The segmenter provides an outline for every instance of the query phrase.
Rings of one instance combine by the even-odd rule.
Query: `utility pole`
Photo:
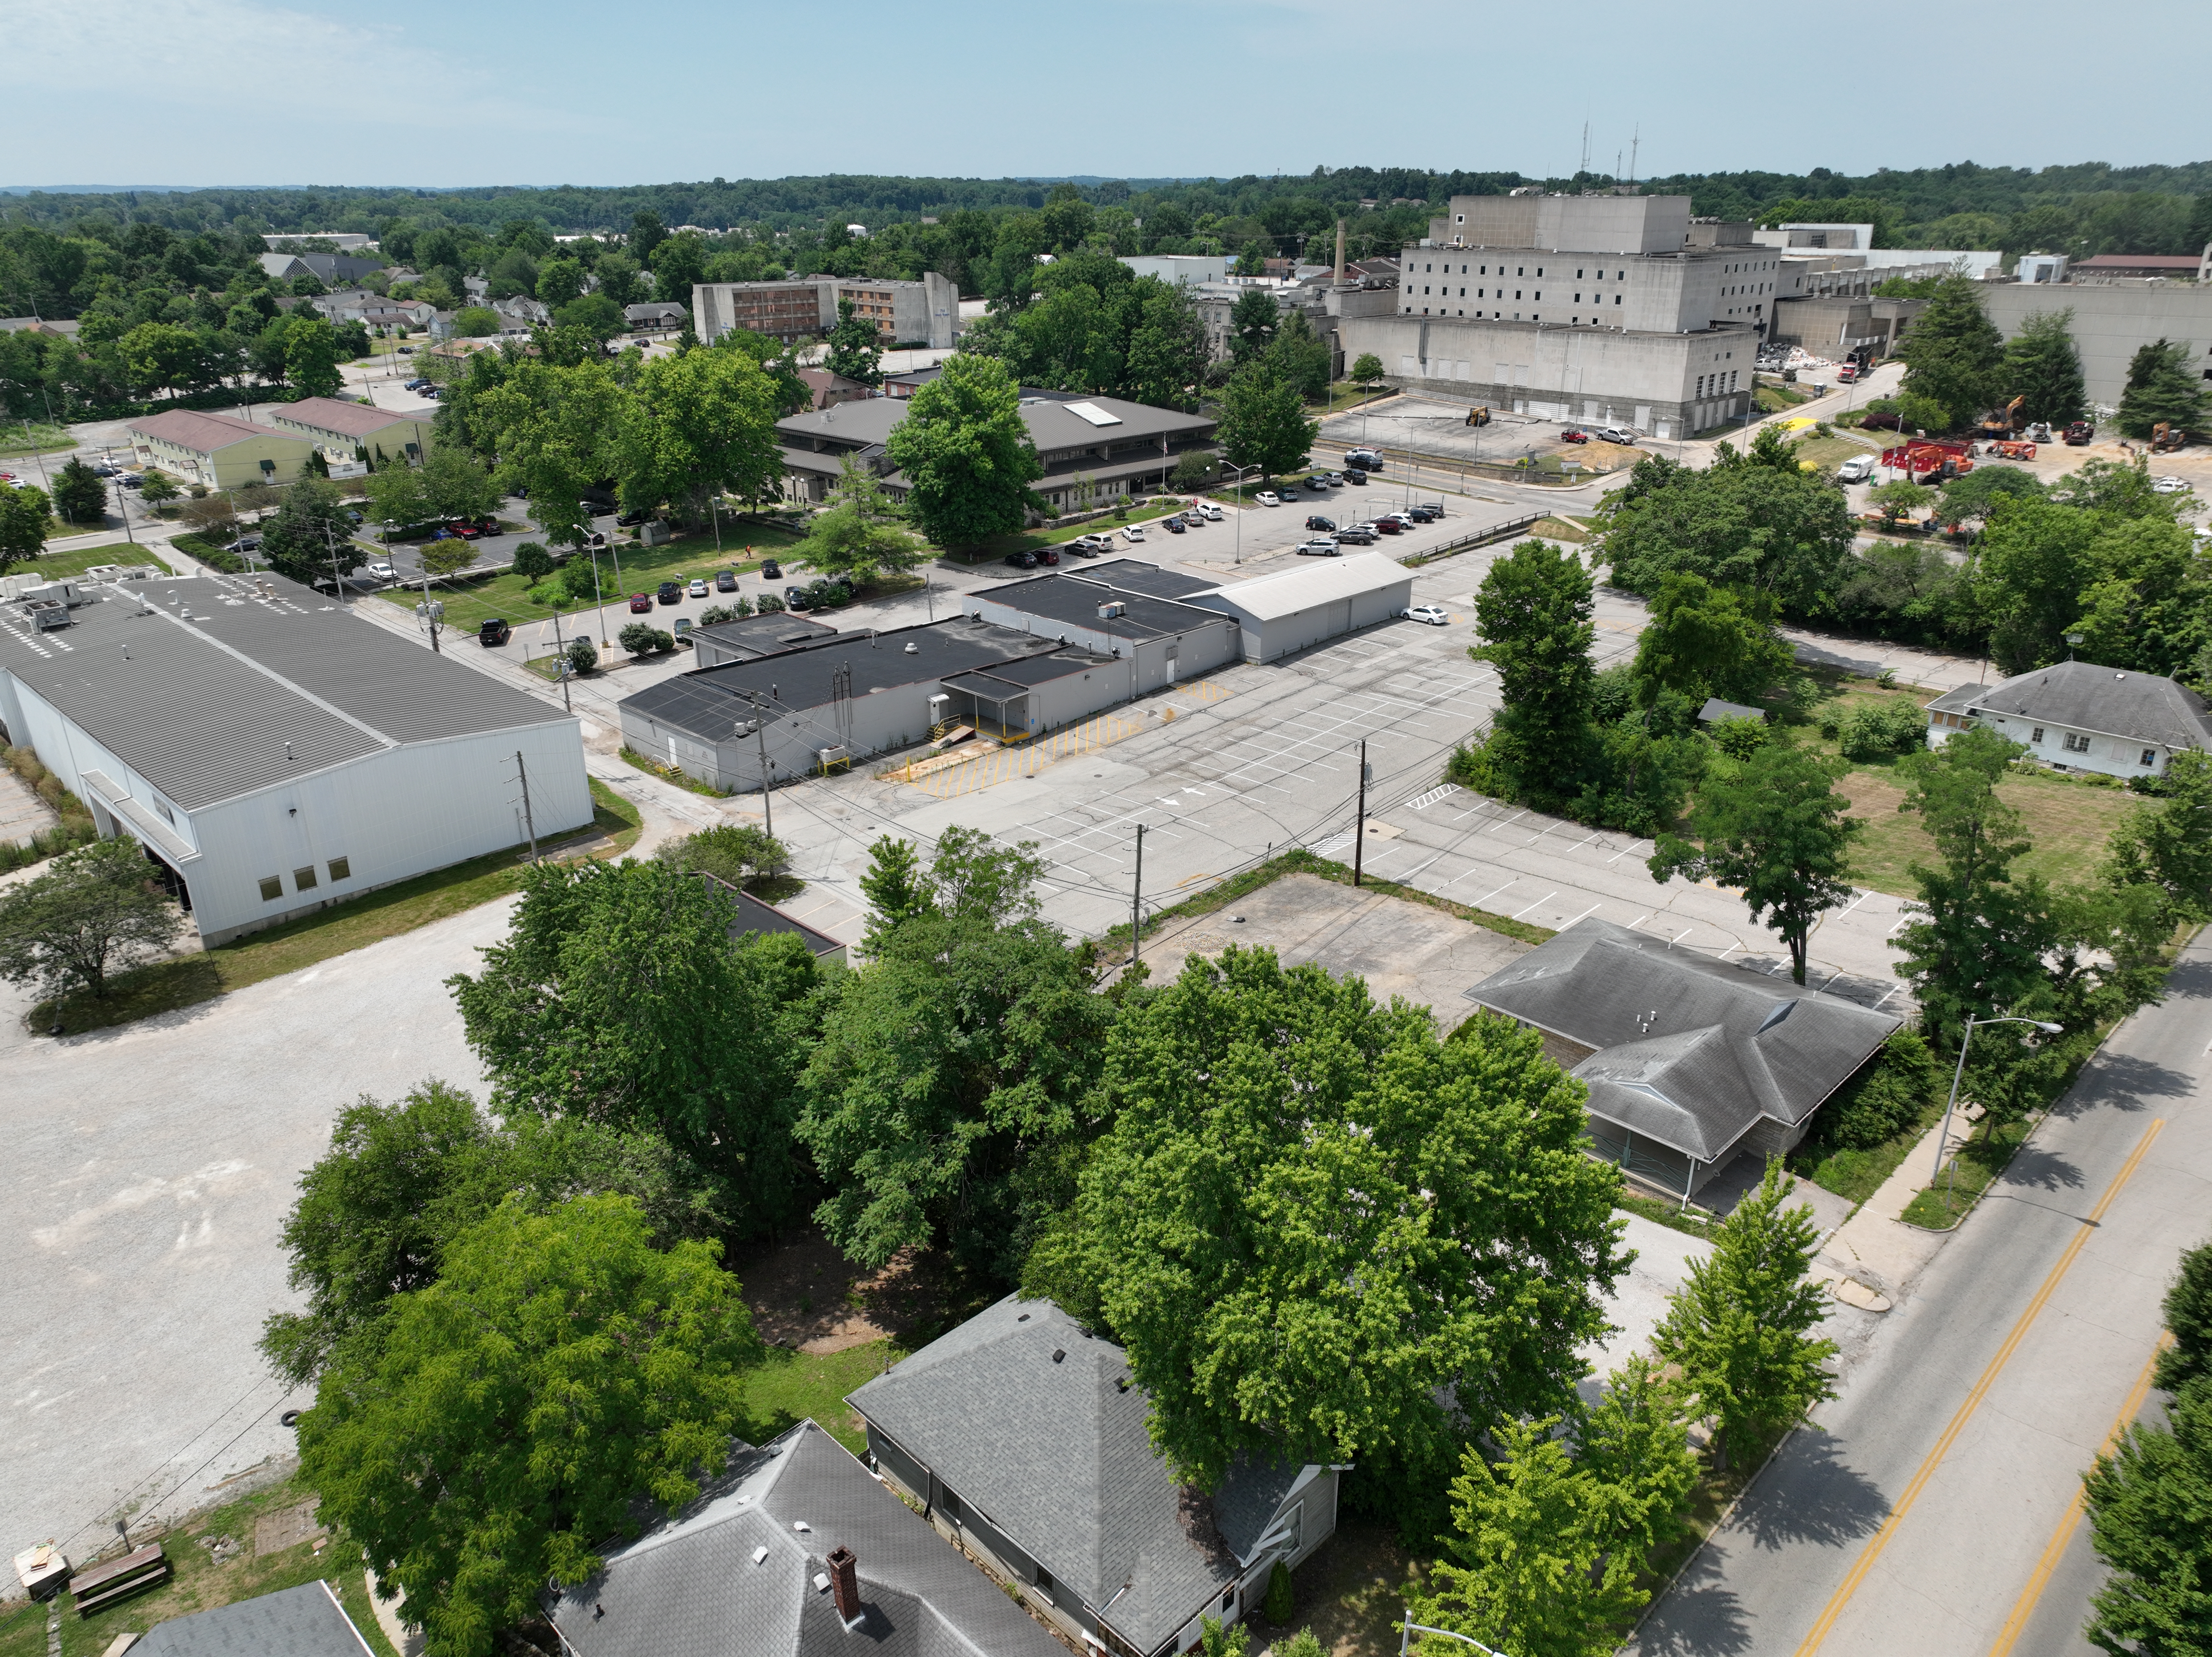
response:
[[[426,568],[422,574],[422,587],[423,599],[420,612],[428,633],[434,653],[441,653],[439,638],[441,618],[441,604],[434,610],[429,591],[429,577]]]
[[[1358,889],[1363,883],[1364,800],[1369,772],[1366,758],[1366,740],[1362,738],[1359,746],[1359,769],[1354,843],[1355,854],[1354,872],[1354,886]]]
[[[1135,872],[1133,883],[1132,932],[1132,965],[1136,965],[1139,959],[1141,936],[1141,894],[1142,847],[1145,825],[1140,822],[1137,826]]]
[[[526,770],[522,752],[517,750],[515,755],[521,792],[521,800],[531,851],[531,859],[533,865],[538,863],[538,854],[527,786]]]
[[[343,603],[343,576],[336,554],[334,531],[331,524],[326,520],[325,525],[326,542],[333,568],[334,593],[340,602]]]
[[[763,802],[765,833],[773,840],[772,795],[771,780],[765,746],[765,724],[757,692],[749,692],[748,698],[755,710],[755,732],[759,743],[760,779]]]
[[[556,654],[559,665],[559,677],[563,694],[564,712],[574,713],[569,688],[569,665],[561,628],[561,611],[556,604],[554,608],[554,618],[556,642]]]

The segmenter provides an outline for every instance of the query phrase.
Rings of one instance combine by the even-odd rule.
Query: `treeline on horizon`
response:
[[[666,225],[785,234],[860,222],[872,230],[957,212],[1014,214],[1042,209],[1059,179],[933,179],[836,174],[770,180],[738,179],[611,187],[416,189],[386,187],[221,188],[168,192],[33,193],[0,199],[7,223],[64,231],[77,226],[158,224],[179,234],[380,233],[392,221],[494,228],[523,218],[557,233],[626,232],[641,212]],[[1853,176],[1820,167],[1802,175],[1759,171],[1675,174],[1637,181],[1647,193],[1689,194],[1697,214],[1728,218],[1845,220],[1875,223],[1878,246],[2093,253],[2195,253],[2212,239],[2212,162],[2121,167],[2094,162],[2032,170],[1965,163]],[[1612,186],[1607,173],[1544,179],[1515,173],[1319,167],[1305,176],[1077,181],[1083,200],[1134,215],[1171,203],[1190,218],[1251,222],[1293,254],[1370,202],[1393,222],[1389,234],[1419,235],[1422,213],[1455,194],[1498,194],[1526,185],[1566,190]]]

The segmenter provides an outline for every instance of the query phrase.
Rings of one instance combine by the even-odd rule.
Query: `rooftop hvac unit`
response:
[[[1100,620],[1110,620],[1123,616],[1126,613],[1126,604],[1116,601],[1100,605],[1097,613]]]

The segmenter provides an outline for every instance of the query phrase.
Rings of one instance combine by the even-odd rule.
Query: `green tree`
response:
[[[1364,389],[1370,391],[1382,381],[1385,370],[1381,360],[1372,353],[1362,353],[1352,366],[1350,378]]]
[[[645,297],[640,262],[624,252],[611,252],[601,254],[592,272],[597,282],[596,291],[618,308],[641,302]]]
[[[1285,315],[1266,353],[1266,360],[1286,382],[1296,386],[1304,398],[1316,402],[1328,398],[1332,355],[1328,343],[1316,335],[1303,309],[1293,309]]]
[[[341,356],[336,333],[329,322],[319,317],[294,317],[285,328],[284,378],[305,396],[334,398],[343,390],[343,381],[338,367]]]
[[[2079,617],[2081,594],[2094,580],[2091,549],[2101,527],[2100,515],[2076,505],[2022,499],[1999,503],[1988,515],[1973,573],[1973,591],[1989,625],[1990,654],[2002,671],[2009,676],[2063,659],[2068,649],[2063,638]]]
[[[2212,1377],[2212,1243],[2184,1253],[2178,1272],[2162,1302],[2164,1322],[2172,1342],[2160,1355],[2153,1383],[2165,1391],[2177,1393],[2190,1383]]]
[[[724,823],[664,844],[654,855],[682,869],[708,873],[734,886],[742,886],[756,876],[772,876],[790,860],[787,848],[763,828],[749,824]]]
[[[38,985],[57,997],[79,986],[105,999],[111,974],[157,955],[170,945],[183,925],[180,913],[154,878],[152,867],[135,841],[125,836],[79,847],[56,859],[49,872],[0,891],[0,979],[19,985]]]
[[[1020,528],[1030,513],[1042,511],[1043,502],[1030,486],[1043,471],[1020,410],[1018,387],[1002,363],[961,352],[946,360],[938,378],[915,391],[904,419],[891,430],[886,444],[890,460],[910,481],[907,507],[911,519],[933,543],[944,547],[965,547]]]
[[[874,322],[860,318],[853,300],[839,299],[839,319],[826,336],[823,365],[830,373],[871,387],[881,385],[881,337]]]
[[[1426,1010],[1399,1000],[1377,1007],[1358,978],[1337,979],[1311,964],[1285,969],[1272,951],[1228,948],[1216,962],[1193,956],[1172,985],[1125,998],[1106,1043],[1103,1089],[1113,1126],[1082,1174],[1079,1201],[1032,1256],[1029,1282],[1117,1332],[1151,1400],[1150,1434],[1181,1478],[1211,1489],[1241,1457],[1449,1466],[1462,1441],[1444,1393],[1477,1431],[1574,1403],[1577,1348],[1603,1325],[1600,1296],[1626,1266],[1610,1212],[1618,1171],[1583,1154],[1584,1090],[1545,1058],[1536,1033],[1486,1017],[1442,1041]]]
[[[667,863],[625,861],[621,865],[545,865],[527,871],[508,939],[485,950],[483,973],[449,979],[469,1038],[494,1083],[493,1104],[504,1115],[569,1116],[659,1134],[723,1185],[739,1232],[768,1231],[790,1217],[795,1199],[791,1121],[817,968],[795,935],[746,933],[732,940],[731,901]]]
[[[488,297],[497,301],[534,294],[540,276],[538,264],[522,247],[511,247],[492,263],[486,273]]]
[[[1224,457],[1231,465],[1258,468],[1262,482],[1306,465],[1320,423],[1307,417],[1301,391],[1270,361],[1254,361],[1237,371],[1219,395],[1220,413],[1216,433]]]
[[[532,516],[553,545],[575,547],[590,533],[590,515],[582,504],[584,493],[617,471],[617,442],[629,400],[603,362],[587,362],[568,367],[526,360],[505,379],[473,396],[471,442],[480,453],[498,456],[500,483],[509,492],[527,495]]]
[[[486,306],[470,306],[455,313],[452,325],[454,335],[464,338],[493,337],[501,332],[502,321],[497,312]]]
[[[1885,525],[1894,525],[1899,519],[1931,507],[1938,499],[1937,490],[1901,476],[1880,484],[1869,492],[1869,501],[1881,512]]]
[[[159,322],[147,322],[131,330],[115,343],[134,390],[149,396],[164,388],[189,388],[198,381],[203,346],[192,329]]]
[[[357,568],[367,555],[352,540],[352,526],[343,499],[335,486],[320,479],[305,478],[289,488],[276,514],[264,525],[261,555],[277,573],[306,586]]]
[[[2124,519],[2104,527],[2087,548],[2081,572],[2083,585],[2075,603],[2078,614],[2070,632],[2080,634],[2080,658],[2124,671],[2181,677],[2212,640],[2212,557],[2188,526],[2161,516]]]
[[[2112,1455],[2100,1454],[2083,1482],[2094,1546],[2112,1573],[2094,1597],[2086,1638],[2106,1652],[2150,1657],[2203,1657],[2212,1648],[2212,1525],[2205,1521],[2212,1508],[2212,1381],[2201,1377],[2182,1387],[2167,1411],[2167,1422],[2130,1424]]]
[[[902,573],[928,560],[929,548],[902,525],[896,508],[873,473],[847,456],[841,461],[841,474],[827,507],[809,520],[806,536],[787,554],[788,560],[827,574],[848,576],[856,586],[872,586],[884,572]]]
[[[1263,355],[1272,343],[1281,322],[1280,308],[1272,294],[1262,288],[1250,288],[1243,293],[1231,307],[1229,319],[1230,345],[1234,358],[1240,366]]]
[[[595,670],[599,663],[599,652],[588,637],[580,636],[568,640],[565,652],[570,673],[576,675],[586,674]]]
[[[0,571],[5,571],[10,565],[32,561],[41,555],[46,537],[50,504],[47,495],[29,484],[20,483],[11,488],[0,487]]]
[[[2028,422],[2044,422],[2057,427],[2082,418],[2087,404],[2086,381],[2071,331],[2074,313],[2069,307],[2055,312],[2031,313],[2005,348],[1999,385],[2007,395],[2022,398],[2021,418]]]
[[[1723,445],[1722,456],[1705,471],[1685,468],[1658,456],[1648,456],[1633,469],[1628,484],[1599,508],[1593,558],[1613,566],[1612,583],[1634,592],[1650,592],[1663,574],[1692,573],[1713,583],[1765,595],[1781,612],[1808,616],[1820,613],[1848,565],[1856,531],[1843,492],[1801,470],[1754,463]]]
[[[1613,1549],[1632,1553],[1641,1569],[1680,1537],[1698,1476],[1697,1460],[1690,1448],[1678,1388],[1649,1359],[1639,1355],[1607,1376],[1599,1402],[1589,1411],[1578,1428],[1582,1463],[1602,1484]]]
[[[2000,503],[2020,500],[2039,501],[2047,494],[2040,480],[2021,466],[1978,464],[1974,470],[1944,483],[1934,514],[1946,526],[1990,517]]]
[[[53,473],[52,495],[55,512],[63,520],[72,523],[97,523],[104,520],[108,496],[107,483],[82,458],[73,457]]]
[[[1129,336],[1120,391],[1133,400],[1153,407],[1188,410],[1195,406],[1197,388],[1201,385],[1209,349],[1205,324],[1189,289],[1146,277],[1132,285],[1136,303],[1136,323]]]
[[[647,209],[641,209],[634,213],[628,242],[632,256],[642,264],[649,261],[660,243],[667,239],[668,233],[658,215]]]
[[[1791,1204],[1779,1161],[1770,1161],[1760,1188],[1741,1201],[1718,1230],[1711,1258],[1691,1261],[1689,1277],[1653,1338],[1662,1361],[1679,1366],[1696,1416],[1714,1421],[1716,1452],[1722,1466],[1748,1442],[1799,1421],[1814,1405],[1834,1395],[1826,1364],[1838,1350],[1833,1343],[1813,1335],[1826,1316],[1826,1295],[1808,1275],[1819,1235],[1809,1205]]]
[[[692,304],[694,285],[704,281],[707,249],[704,239],[693,232],[672,234],[653,249],[650,262],[654,276],[654,299],[672,302],[689,308]]]
[[[1690,824],[1698,843],[1662,834],[1648,864],[1655,880],[1705,880],[1740,892],[1754,922],[1776,930],[1790,951],[1794,981],[1806,983],[1808,938],[1822,913],[1850,901],[1854,889],[1848,878],[1850,849],[1864,822],[1846,816],[1850,802],[1832,789],[1842,767],[1787,743],[1773,743],[1757,750],[1731,779],[1708,779]]]
[[[2189,342],[2172,343],[2162,337],[2134,352],[2115,422],[2124,434],[2139,440],[2149,440],[2157,424],[2169,424],[2174,431],[2194,432],[2203,424],[2203,392],[2193,365],[2193,349]]]
[[[706,523],[712,502],[727,489],[749,500],[773,494],[782,470],[776,430],[776,386],[750,357],[735,351],[694,351],[647,360],[621,409],[617,450],[625,502],[634,507],[652,507],[665,501],[677,507],[688,523]]]
[[[2163,799],[2137,805],[2111,836],[2106,881],[2116,888],[2154,886],[2164,894],[2166,904],[2179,920],[2200,923],[2212,919],[2212,756],[2194,749],[2172,754],[2160,786]]]
[[[870,865],[859,884],[871,907],[865,945],[870,954],[877,953],[883,938],[909,918],[935,911],[931,886],[913,842],[885,834],[870,847]]]
[[[880,1266],[904,1247],[939,1245],[990,1281],[1012,1283],[1032,1236],[1070,1200],[1073,1164],[1101,1127],[1092,1093],[1099,1038],[1111,1007],[1096,993],[1063,935],[1036,916],[1033,885],[1042,866],[1027,847],[1003,848],[978,833],[952,829],[940,841],[927,879],[927,905],[890,928],[871,931],[872,960],[838,981],[804,1081],[806,1104],[797,1131],[832,1193],[816,1212],[827,1234],[852,1258]]]
[[[524,542],[514,549],[512,563],[513,571],[532,587],[542,579],[552,574],[556,567],[550,553],[538,542]]]
[[[555,311],[555,332],[588,343],[591,349],[574,355],[572,361],[587,361],[598,356],[605,343],[623,330],[627,324],[623,309],[604,292],[594,292],[568,301]]]
[[[1762,696],[1794,667],[1794,652],[1759,611],[1762,606],[1692,574],[1663,576],[1651,596],[1650,619],[1639,639],[1634,666],[1639,701],[1649,707],[1662,691],[1673,691],[1701,702],[1710,695],[1745,701]]]
[[[1978,282],[1956,271],[1939,281],[1925,310],[1915,319],[1898,345],[1896,355],[1908,365],[1903,391],[1929,398],[1945,410],[1947,430],[1966,425],[1993,403],[2002,376],[2005,343],[1984,307]]]
[[[182,487],[167,473],[149,469],[145,471],[139,492],[142,501],[157,508],[183,494]]]
[[[1553,763],[1568,763],[1588,743],[1589,701],[1595,675],[1589,653],[1595,637],[1593,578],[1573,552],[1550,543],[1531,540],[1517,543],[1509,555],[1493,561],[1475,595],[1479,644],[1468,651],[1473,659],[1488,664],[1498,674],[1503,703],[1498,723],[1529,756],[1547,755]]]
[[[591,1196],[539,1215],[506,1206],[447,1246],[438,1281],[394,1302],[388,1329],[374,1354],[346,1352],[325,1374],[298,1429],[302,1473],[329,1520],[343,1527],[441,1651],[484,1657],[508,1625],[542,1616],[544,1585],[586,1581],[607,1537],[634,1533],[640,1500],[671,1512],[697,1496],[700,1474],[720,1472],[743,1411],[745,1373],[764,1356],[735,1279],[718,1266],[714,1246],[694,1241],[657,1251],[634,1200]]]
[[[561,256],[548,259],[540,265],[533,295],[541,302],[556,309],[580,297],[584,290],[584,271],[581,263],[574,258]]]

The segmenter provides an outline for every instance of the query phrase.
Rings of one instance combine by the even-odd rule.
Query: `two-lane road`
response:
[[[2117,1423],[2158,1404],[2143,1385],[2160,1328],[2160,1302],[2181,1252],[2212,1238],[2212,1110],[2206,1046],[2212,1036],[2212,943],[2202,936],[2184,954],[2164,1005],[2138,1012],[2121,1027],[1881,1332],[1811,1431],[1795,1435],[1649,1618],[1631,1648],[1643,1654],[1935,1657],[2071,1657],[2090,1651],[2080,1633],[2100,1574],[2078,1509],[2079,1479]]]

